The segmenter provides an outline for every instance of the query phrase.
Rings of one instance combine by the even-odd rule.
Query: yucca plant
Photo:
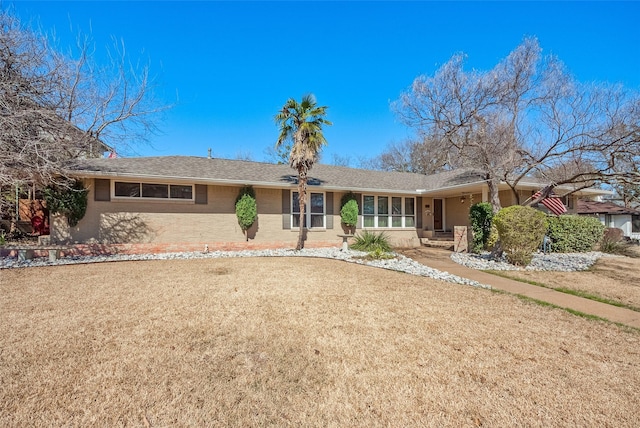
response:
[[[391,251],[391,246],[389,242],[389,237],[383,232],[376,234],[366,230],[354,236],[354,242],[351,246],[351,248],[356,250],[370,252],[378,251],[389,252]]]

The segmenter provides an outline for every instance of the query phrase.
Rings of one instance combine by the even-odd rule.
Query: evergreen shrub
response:
[[[67,220],[68,225],[72,227],[76,226],[86,213],[87,205],[87,199],[88,189],[86,189],[81,181],[75,180],[65,185],[56,185],[48,186],[44,189],[43,193],[48,209],[50,213],[63,215]]]
[[[492,224],[493,212],[491,204],[486,202],[482,202],[474,204],[470,207],[469,218],[472,227],[473,239],[472,252],[479,253],[487,248],[487,244],[490,236]]]
[[[547,220],[545,214],[533,208],[516,205],[501,209],[494,217],[494,222],[498,232],[501,244],[508,261],[515,265],[525,266],[530,263],[534,253],[540,246],[547,230]]]
[[[551,240],[551,250],[554,252],[585,252],[592,251],[597,243],[602,239],[605,227],[598,219],[594,217],[574,215],[562,215],[560,216],[549,216],[548,221],[549,226],[548,231],[548,235]]]
[[[349,227],[353,227],[357,224],[358,212],[359,208],[356,200],[352,199],[345,203],[342,207],[340,212],[341,218],[342,223]]]
[[[238,223],[245,234],[248,241],[247,230],[253,225],[257,217],[257,206],[254,189],[250,186],[245,186],[240,191],[235,203],[236,213]]]
[[[355,233],[355,226],[357,225],[358,213],[359,209],[356,194],[352,192],[347,192],[342,196],[340,204],[341,209],[340,210],[341,220],[342,224],[348,228],[350,233]]]

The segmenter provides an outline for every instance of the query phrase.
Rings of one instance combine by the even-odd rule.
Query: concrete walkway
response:
[[[540,300],[561,307],[604,318],[610,321],[624,324],[636,328],[640,328],[640,312],[618,307],[546,288],[532,285],[483,272],[457,264],[450,259],[451,252],[446,250],[424,247],[419,250],[426,256],[418,262],[433,268],[489,285],[495,289]]]

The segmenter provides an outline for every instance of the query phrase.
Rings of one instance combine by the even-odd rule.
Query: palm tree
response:
[[[276,144],[276,148],[280,147],[286,140],[292,140],[292,144],[289,159],[290,166],[298,172],[298,191],[300,211],[299,223],[300,229],[296,250],[304,248],[304,229],[305,207],[308,172],[318,160],[320,150],[327,142],[322,132],[322,125],[333,125],[324,118],[328,107],[324,106],[318,106],[314,96],[310,94],[304,96],[299,104],[294,98],[289,98],[278,114],[274,118],[280,129],[280,133]]]

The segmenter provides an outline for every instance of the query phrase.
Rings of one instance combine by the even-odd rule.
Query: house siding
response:
[[[247,240],[260,244],[283,244],[294,246],[298,236],[298,229],[291,228],[291,192],[297,188],[284,185],[276,187],[254,187],[258,206],[258,219],[245,235],[239,226],[235,214],[235,203],[241,184],[231,185],[194,183],[194,200],[153,200],[142,198],[120,198],[112,196],[112,181],[103,177],[85,180],[85,185],[89,189],[87,213],[76,227],[69,227],[63,218],[54,216],[51,220],[51,240],[55,243],[102,243],[107,244],[162,243],[241,243]],[[455,196],[438,197],[435,193],[429,196],[419,196],[413,193],[387,191],[383,192],[356,192],[360,212],[356,232],[362,231],[362,213],[363,195],[415,198],[415,228],[372,228],[368,230],[377,233],[383,232],[388,235],[392,244],[398,246],[418,246],[426,231],[433,230],[434,197],[443,200],[443,225],[445,230],[450,231],[456,226],[469,226],[469,209],[472,203],[481,202],[486,193],[477,191],[473,194],[460,193]],[[309,191],[323,192],[325,196],[325,228],[310,229],[306,236],[308,242],[342,244],[337,235],[349,232],[341,225],[340,212],[340,200],[348,190],[340,191],[310,185]],[[499,196],[503,206],[513,205],[516,201],[513,193],[509,190],[502,190]],[[527,191],[522,191],[520,196],[525,198]]]
[[[69,227],[64,218],[53,215],[51,237],[53,243],[163,243],[188,242],[192,243],[243,242],[246,238],[237,221],[235,213],[235,202],[240,186],[206,186],[206,203],[178,201],[162,201],[138,199],[125,200],[113,198],[109,201],[95,201],[95,185],[91,178],[85,183],[89,190],[87,211],[85,216],[76,227]],[[250,240],[259,243],[296,243],[299,230],[290,228],[290,191],[286,189],[255,188],[258,211],[258,219],[249,231]],[[326,216],[327,230],[314,230],[307,232],[307,242],[323,242],[334,241],[339,244],[338,234],[343,233],[341,228],[330,227],[340,223],[338,205],[343,193],[327,192]],[[408,242],[415,231],[391,231],[392,239],[398,238],[398,242]]]
[[[465,198],[464,203],[461,203],[461,197],[456,197],[445,199],[445,230],[453,232],[454,226],[469,226],[469,219],[470,199],[467,195]]]

